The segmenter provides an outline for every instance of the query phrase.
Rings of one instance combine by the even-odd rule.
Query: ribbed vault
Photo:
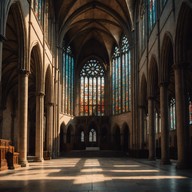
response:
[[[60,42],[61,44],[64,38],[65,44],[69,44],[73,47],[73,51],[77,58],[81,61],[87,57],[91,55],[95,55],[101,58],[108,63],[112,49],[114,44],[118,44],[121,34],[125,33],[128,37],[131,42],[131,33],[130,33],[133,28],[132,22],[133,12],[133,8],[136,1],[124,0],[67,0],[69,1],[58,0],[55,5],[55,9],[57,10],[57,18],[59,26]]]

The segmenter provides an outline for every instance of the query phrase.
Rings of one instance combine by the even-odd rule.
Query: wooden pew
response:
[[[9,169],[13,169],[19,167],[20,167],[19,164],[18,160],[19,156],[19,153],[15,152],[14,146],[11,145],[11,141],[10,140],[0,139],[0,171]],[[9,160],[9,164],[8,162]]]

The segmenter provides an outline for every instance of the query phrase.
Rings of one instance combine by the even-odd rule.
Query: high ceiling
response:
[[[112,49],[115,44],[118,44],[121,34],[124,33],[128,35],[133,28],[132,24],[133,12],[136,0],[57,0],[55,9],[57,13],[57,19],[59,26],[59,34],[61,38],[60,41],[64,38],[65,42],[71,46],[79,62],[90,56],[95,55],[108,62]]]

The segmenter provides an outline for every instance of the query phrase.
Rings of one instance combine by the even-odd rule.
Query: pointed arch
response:
[[[147,81],[148,89],[148,97],[155,97],[156,94],[157,96],[158,78],[158,72],[157,61],[155,57],[156,56],[152,56],[150,60],[148,76],[148,83]]]
[[[175,44],[176,44],[175,48],[176,64],[179,65],[186,65],[188,60],[188,58],[187,58],[191,53],[187,52],[186,50],[190,49],[191,51],[192,42],[191,38],[188,37],[191,37],[192,27],[191,28],[192,11],[191,4],[186,3],[188,2],[183,2],[180,9],[178,18],[177,22],[176,33]]]
[[[146,108],[147,110],[147,91],[146,86],[147,88],[147,82],[145,74],[142,74],[140,85],[140,89],[139,102],[140,106],[142,106]]]
[[[171,73],[172,67],[174,63],[173,59],[174,57],[173,46],[173,42],[171,34],[168,31],[164,36],[162,45],[161,50],[161,54],[159,70],[159,82],[162,83],[168,83]]]
[[[45,103],[53,103],[53,76],[51,68],[51,66],[50,64],[47,68],[45,75]]]

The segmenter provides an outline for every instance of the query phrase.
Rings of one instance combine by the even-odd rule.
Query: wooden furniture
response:
[[[18,159],[19,157],[19,153],[15,152],[14,150],[14,146],[11,145],[11,141],[10,140],[0,139],[0,171],[8,169],[13,169],[19,167]]]

